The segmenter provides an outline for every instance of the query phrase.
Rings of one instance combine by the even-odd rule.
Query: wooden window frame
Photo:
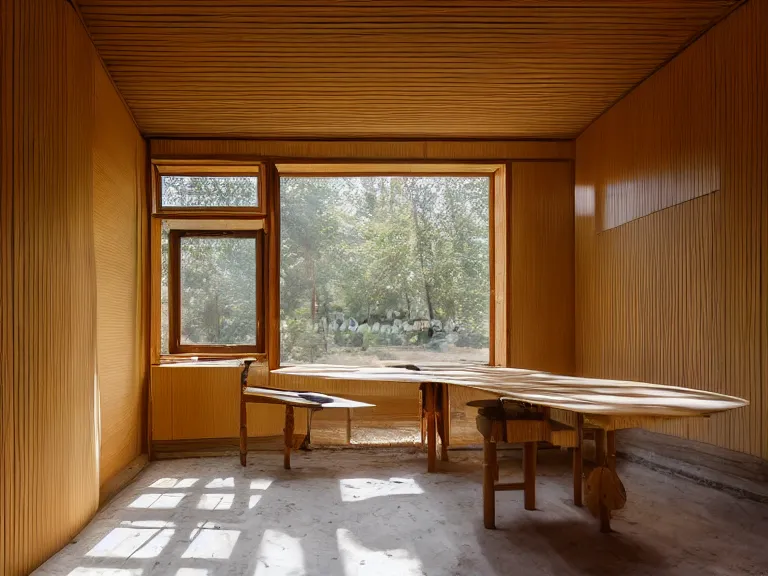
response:
[[[213,154],[208,159],[186,156],[154,158],[150,161],[152,198],[150,257],[151,334],[150,362],[156,364],[181,360],[187,357],[216,358],[242,357],[247,355],[266,356],[270,370],[280,367],[280,300],[279,296],[280,262],[280,177],[285,176],[431,176],[489,176],[491,180],[489,213],[490,303],[490,335],[489,364],[499,366],[509,366],[511,340],[508,333],[510,309],[509,297],[511,276],[508,230],[511,188],[509,174],[512,160],[462,160],[454,159],[414,161],[369,159],[362,162],[358,159],[323,159],[244,157],[225,157]],[[198,347],[198,352],[175,352],[170,335],[171,306],[169,301],[169,349],[166,355],[160,350],[161,334],[160,295],[161,279],[161,241],[163,221],[178,223],[181,229],[197,230],[205,220],[209,221],[204,232],[232,229],[241,225],[236,220],[261,220],[263,235],[262,299],[256,301],[266,308],[263,324],[257,327],[257,339],[262,345],[256,352],[253,346],[241,351],[227,346],[219,353],[211,346]],[[225,209],[205,207],[192,209],[160,208],[161,183],[160,176],[164,174],[228,175],[249,173],[259,176],[259,210],[248,208]],[[169,299],[172,297],[169,277]],[[220,228],[213,222],[221,222]]]
[[[509,308],[508,301],[509,239],[507,235],[510,186],[508,176],[510,162],[456,161],[414,162],[378,162],[373,160],[369,162],[346,163],[342,161],[309,163],[293,161],[278,162],[274,167],[274,188],[270,189],[271,211],[269,217],[271,230],[280,236],[280,179],[284,177],[322,177],[327,178],[360,177],[406,177],[410,176],[429,177],[487,177],[489,181],[489,342],[489,366],[508,366],[510,339],[507,332]],[[271,264],[276,263],[277,271],[269,271],[277,280],[270,282],[270,310],[271,328],[268,332],[267,356],[270,371],[281,367],[281,339],[279,322],[281,306],[279,291],[280,251],[279,241],[273,245],[270,241]]]
[[[214,354],[236,355],[251,354],[263,354],[266,348],[265,325],[266,321],[265,308],[267,298],[265,280],[266,256],[264,230],[194,230],[174,229],[169,232],[168,289],[169,338],[168,343],[170,355],[197,354],[203,355]],[[190,344],[181,344],[181,241],[183,237],[244,238],[254,238],[256,245],[256,319],[256,343],[252,345]]]
[[[208,219],[223,218],[264,218],[267,214],[265,171],[262,163],[235,164],[214,164],[210,163],[200,164],[185,163],[181,164],[164,164],[153,164],[154,192],[152,196],[153,215],[169,217],[204,218]],[[162,206],[162,177],[171,175],[193,177],[256,177],[258,182],[257,189],[257,206]]]

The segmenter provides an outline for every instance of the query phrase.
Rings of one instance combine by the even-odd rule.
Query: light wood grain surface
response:
[[[93,214],[94,167],[92,153],[95,125],[94,49],[71,6],[58,0],[43,0],[33,3],[14,0],[2,2],[2,98],[2,189],[1,220],[2,320],[0,446],[0,573],[9,576],[26,575],[66,543],[86,524],[98,507],[99,494],[98,398],[96,384],[97,290]]]
[[[213,1],[209,0],[77,0],[94,42],[146,135],[200,136],[421,137],[574,137],[595,117],[734,5],[738,0],[567,0],[441,1],[390,0],[379,2],[311,0],[287,3],[264,0]]]
[[[143,265],[145,242],[141,235],[146,234],[146,145],[103,69],[95,65],[95,124],[93,150],[94,243],[96,256],[98,357],[99,394],[101,415],[100,485],[107,482],[140,455],[146,431],[146,411],[148,372],[143,333],[144,311],[147,304],[143,297],[144,276]]]
[[[747,406],[748,402],[740,398],[698,390],[640,382],[572,377],[530,370],[445,363],[418,364],[419,370],[389,366],[369,367],[318,365],[305,365],[281,368],[276,373],[298,376],[366,381],[399,382],[440,382],[494,393],[505,398],[568,411],[607,416],[653,416],[676,417],[700,416]]]

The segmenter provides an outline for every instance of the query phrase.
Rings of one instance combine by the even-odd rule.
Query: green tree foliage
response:
[[[254,238],[206,237],[182,237],[181,242],[181,338],[183,344],[234,344],[239,345],[256,344],[256,246]]]
[[[313,178],[282,178],[281,183],[281,282],[282,360],[288,362],[359,362],[367,359],[411,359],[436,352],[472,349],[468,357],[487,360],[489,292],[488,215],[489,182],[487,178],[451,177],[403,177]]]
[[[489,330],[489,179],[480,177],[289,177],[281,179],[281,353],[283,362],[362,362],[379,359],[435,359],[450,351],[451,357],[487,361]],[[182,247],[182,340],[194,343],[251,343],[255,339],[255,261],[252,240],[186,238]],[[256,178],[168,177],[163,178],[163,205],[186,206],[254,206],[257,196]],[[163,302],[167,303],[167,234],[163,234]]]
[[[258,206],[258,177],[254,176],[212,177],[162,176],[162,206],[185,207],[233,207]]]

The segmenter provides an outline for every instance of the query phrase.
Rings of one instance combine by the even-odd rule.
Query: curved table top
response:
[[[305,365],[285,367],[274,371],[279,374],[321,378],[415,383],[434,382],[462,386],[497,394],[503,398],[558,409],[588,414],[611,416],[642,416],[687,417],[702,416],[746,406],[750,403],[744,399],[701,390],[641,382],[564,376],[539,371],[468,364],[444,363],[422,363],[408,365],[392,363],[394,365],[372,366]]]

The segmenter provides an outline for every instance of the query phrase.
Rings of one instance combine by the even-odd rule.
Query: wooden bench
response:
[[[248,375],[253,360],[243,360],[243,367],[240,380],[241,391],[240,396],[240,461],[242,466],[246,466],[247,456],[247,412],[246,408],[248,403],[277,404],[285,406],[284,447],[284,469],[291,469],[290,459],[293,446],[294,420],[294,408],[305,408],[309,410],[306,443],[308,444],[311,431],[312,414],[317,411],[327,409],[346,409],[370,407],[375,405],[309,391],[296,391],[248,386]]]

